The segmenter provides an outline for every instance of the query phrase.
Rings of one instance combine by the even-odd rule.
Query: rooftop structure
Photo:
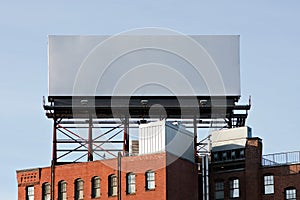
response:
[[[165,35],[128,35],[106,36],[49,36],[49,94],[43,105],[47,117],[53,121],[52,160],[50,168],[40,168],[32,170],[18,171],[19,198],[31,198],[41,196],[45,199],[65,199],[70,197],[76,199],[110,198],[127,199],[141,198],[158,199],[199,199],[202,192],[204,200],[209,198],[210,174],[210,139],[198,141],[198,128],[231,129],[245,126],[251,103],[249,98],[249,105],[238,105],[240,93],[239,36],[188,36],[167,34]],[[159,189],[152,191],[153,183],[148,191],[148,181],[160,176]],[[249,129],[240,128],[237,132],[242,134],[244,143],[249,135],[245,135]],[[163,166],[154,169],[152,165],[156,163],[157,154]],[[105,184],[104,195],[99,191],[100,183]],[[214,151],[218,147],[213,139]],[[202,179],[203,188],[198,187]],[[107,168],[103,166],[108,163],[112,164]],[[134,137],[138,129],[138,138]],[[203,145],[207,147],[203,152]],[[144,184],[138,185],[143,180]],[[244,144],[240,148],[246,148]],[[79,170],[76,174],[73,170]]]

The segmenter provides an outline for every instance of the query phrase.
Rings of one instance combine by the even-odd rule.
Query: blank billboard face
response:
[[[239,36],[204,36],[196,35],[192,36],[176,35],[127,35],[105,36],[54,36],[49,36],[49,96],[240,96],[240,75],[239,52]]]

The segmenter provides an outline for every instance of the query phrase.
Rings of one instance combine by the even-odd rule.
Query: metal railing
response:
[[[269,166],[284,165],[298,163],[300,163],[300,151],[292,151],[294,152],[289,152],[279,153],[263,155],[262,160],[262,165],[265,166]]]

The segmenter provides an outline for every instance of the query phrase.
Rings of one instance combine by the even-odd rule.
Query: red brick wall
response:
[[[167,199],[172,200],[197,200],[198,198],[198,176],[197,165],[188,161],[183,160],[177,157],[170,154],[168,154],[167,157],[167,164],[168,162],[167,171]]]
[[[245,152],[245,188],[247,188],[243,194],[245,194],[244,199],[248,200],[259,199],[262,192],[261,187],[262,182],[261,181],[260,169],[261,165],[262,155],[262,144],[261,139],[257,138],[249,138],[247,141]]]
[[[300,164],[296,164],[298,165],[293,165],[270,167],[266,167],[261,170],[262,178],[261,176],[262,181],[265,174],[270,174],[274,175],[274,194],[262,195],[262,200],[284,199],[284,194],[285,188],[290,187],[295,187],[297,191],[297,199],[300,199],[300,177],[299,170],[296,169],[300,169]]]
[[[122,170],[121,176],[122,178],[121,194],[123,199],[143,199],[148,200],[158,199],[162,200],[167,199],[166,184],[167,186],[166,163],[166,153],[161,153],[157,154],[131,157],[123,157],[121,162]],[[55,167],[55,199],[57,199],[58,191],[58,182],[62,180],[67,181],[67,193],[68,199],[74,199],[74,183],[76,179],[81,178],[84,182],[84,199],[86,200],[91,199],[91,179],[95,176],[99,176],[101,180],[100,184],[101,195],[100,199],[117,199],[117,197],[108,197],[108,176],[112,174],[118,175],[117,168],[117,159],[110,159],[110,160],[61,165]],[[33,182],[22,183],[21,178],[29,171],[18,171],[17,174],[18,184],[19,182],[18,190],[19,200],[26,200],[26,186],[31,185],[35,185],[35,198],[41,199],[42,195],[42,184],[46,182],[51,183],[51,170],[50,167],[32,170],[39,173],[38,180],[35,179]],[[189,162],[178,159],[174,164],[169,171],[171,173],[176,174],[175,181],[180,180],[184,184],[186,183],[184,176],[190,179],[195,171],[190,171],[194,166]],[[136,194],[126,194],[126,175],[128,172],[132,172],[136,174]],[[145,187],[145,172],[149,170],[155,171],[155,190],[151,191],[147,191]],[[186,196],[189,191],[191,191],[190,187],[186,189],[180,188],[184,195]],[[180,173],[175,172],[178,168],[182,172]],[[195,188],[191,190],[195,193]],[[180,200],[184,198],[176,198]],[[175,198],[167,198],[170,199],[177,199]]]
[[[240,198],[236,198],[243,200],[279,200],[285,198],[284,193],[285,188],[290,187],[295,187],[297,192],[297,199],[300,199],[300,164],[289,165],[283,166],[269,167],[265,167],[261,166],[262,150],[262,144],[259,138],[249,138],[247,142],[245,154],[245,167],[244,169],[228,171],[211,171],[210,178],[210,194],[211,199],[214,199],[214,186],[215,181],[220,180],[224,180],[224,191],[225,199],[229,199],[229,182],[230,178],[234,177],[239,178],[240,182]],[[263,179],[266,174],[274,174],[274,194],[264,195],[264,184]]]
[[[210,176],[210,197],[211,199],[215,199],[215,193],[214,189],[215,185],[215,181],[223,181],[224,183],[224,199],[229,199],[229,181],[233,178],[237,178],[239,179],[240,193],[240,198],[236,198],[239,199],[246,199],[245,195],[247,187],[246,189],[245,184],[245,174],[244,170],[236,170],[234,171],[223,172],[217,173],[212,173]]]
[[[27,186],[38,185],[40,182],[40,169],[30,169],[28,170],[22,170],[17,172],[18,191],[18,199],[21,200],[25,200],[26,194],[26,190]],[[40,188],[35,186],[34,191],[39,194],[40,192]]]
[[[165,168],[160,166],[165,166],[165,153],[158,154],[135,157],[126,157],[122,158],[122,188],[121,186],[122,199],[166,199],[166,191],[165,187],[166,183],[166,172]],[[58,191],[58,182],[62,180],[67,181],[67,193],[68,199],[74,199],[74,183],[77,178],[81,178],[84,182],[84,199],[91,199],[91,179],[95,176],[99,176],[101,180],[100,186],[101,188],[101,199],[117,199],[117,197],[108,197],[108,176],[112,174],[118,175],[117,170],[117,159],[112,159],[110,160],[89,162],[81,163],[60,165],[55,167],[55,199],[57,199]],[[42,184],[46,182],[51,183],[51,167],[45,167],[47,168],[34,169],[40,173],[39,181],[30,182],[21,184],[21,177],[28,171],[18,171],[17,174],[18,184],[19,182],[18,191],[18,200],[26,200],[26,186],[30,185],[34,185],[35,189],[35,198],[41,199],[42,195]],[[136,175],[136,194],[126,195],[126,176],[127,172],[134,172]],[[155,171],[155,175],[156,187],[154,191],[145,191],[145,172],[150,169]]]
[[[249,200],[260,199],[261,189],[260,184],[261,186],[260,170],[261,166],[262,148],[262,144],[260,138],[248,138],[245,149],[245,163],[244,168],[231,170],[222,171],[222,170],[218,171],[214,171],[211,168],[210,181],[210,197],[214,200],[215,186],[215,181],[224,181],[224,195],[225,199],[229,199],[229,181],[234,178],[239,178],[239,187],[240,193],[239,191],[240,197],[236,199],[245,200]],[[234,165],[231,162],[230,165]],[[224,167],[226,164],[224,162]]]

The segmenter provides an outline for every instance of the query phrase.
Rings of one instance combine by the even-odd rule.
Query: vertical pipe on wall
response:
[[[209,169],[208,164],[209,160],[208,159],[208,155],[205,156],[205,162],[206,166],[205,170],[206,170],[205,176],[206,174],[206,200],[209,200]]]
[[[206,182],[205,175],[205,171],[206,173],[205,168],[205,158],[203,155],[201,158],[202,164],[201,168],[202,166],[202,186],[203,200],[207,199],[206,198],[206,189],[205,180]]]
[[[202,156],[202,174],[203,190],[203,200],[209,200],[209,172],[208,161],[209,163],[208,155],[204,155],[206,156]]]
[[[121,156],[122,158],[121,152],[118,152],[118,181],[117,188],[118,200],[121,200],[121,190],[122,192],[121,187],[121,181],[122,183],[121,178]]]

